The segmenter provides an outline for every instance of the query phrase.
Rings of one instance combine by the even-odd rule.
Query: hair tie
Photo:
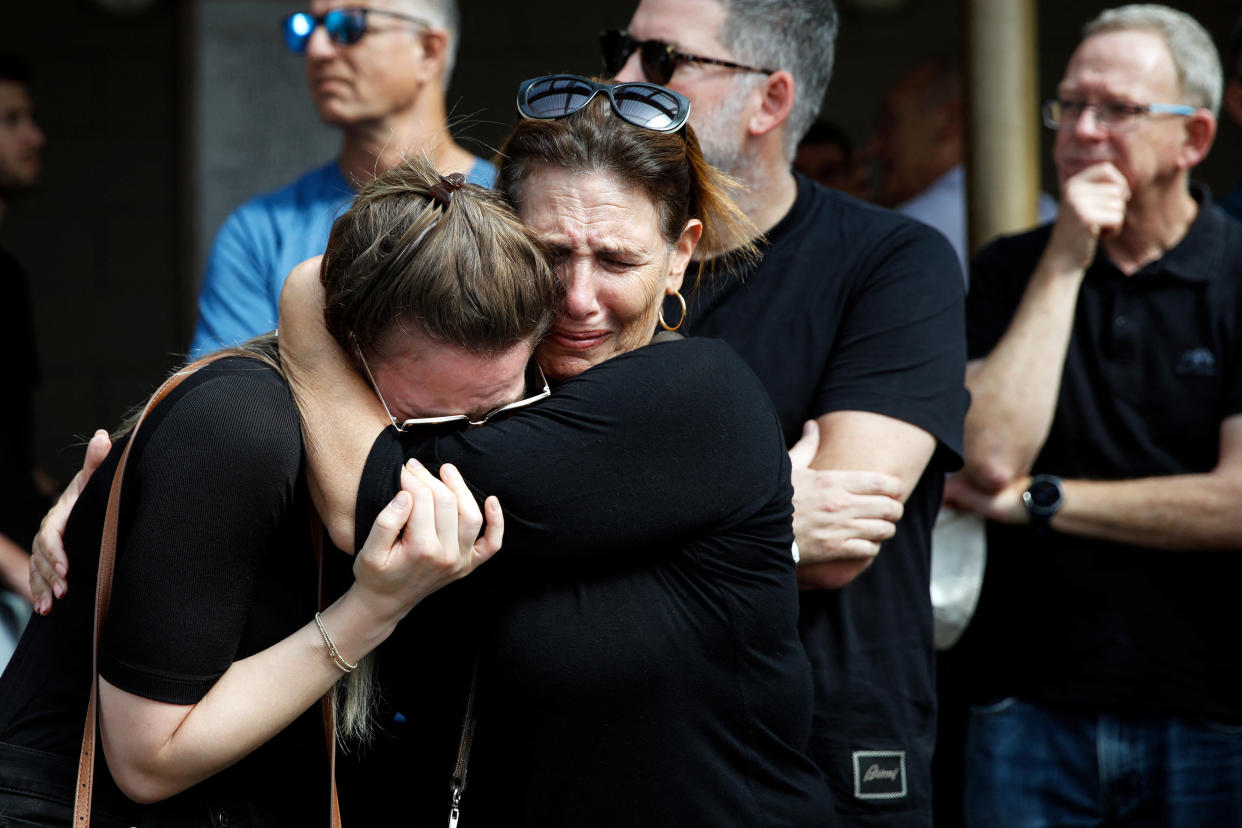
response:
[[[430,193],[432,198],[446,209],[448,208],[455,192],[463,187],[466,182],[463,174],[454,172],[447,176],[441,176],[439,182],[432,186]]]

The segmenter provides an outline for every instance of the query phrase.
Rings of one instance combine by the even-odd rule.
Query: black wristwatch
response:
[[[1047,529],[1051,518],[1060,510],[1064,502],[1061,478],[1051,475],[1042,474],[1033,477],[1029,486],[1022,494],[1022,501],[1027,510],[1031,525],[1038,529]]]

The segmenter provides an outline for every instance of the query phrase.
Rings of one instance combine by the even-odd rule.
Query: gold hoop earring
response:
[[[687,306],[684,298],[676,288],[672,294],[679,301],[681,308],[681,317],[676,325],[670,327],[666,322],[664,318],[662,305],[659,311],[658,320],[661,327],[666,331],[675,332],[683,325],[686,320],[687,314]]]

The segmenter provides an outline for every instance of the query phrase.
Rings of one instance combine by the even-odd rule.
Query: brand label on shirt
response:
[[[1217,367],[1215,355],[1211,350],[1205,347],[1198,347],[1187,350],[1181,354],[1175,367],[1177,375],[1189,376],[1212,377],[1217,375]]]
[[[901,798],[907,796],[907,786],[905,760],[905,751],[853,751],[854,793],[856,798],[866,800]]]

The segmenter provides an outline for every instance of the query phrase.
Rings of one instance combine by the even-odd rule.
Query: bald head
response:
[[[962,160],[962,112],[960,71],[953,61],[936,59],[919,64],[900,78],[885,98],[868,153],[881,167],[882,179],[877,200],[889,207],[900,204],[919,194]]]

